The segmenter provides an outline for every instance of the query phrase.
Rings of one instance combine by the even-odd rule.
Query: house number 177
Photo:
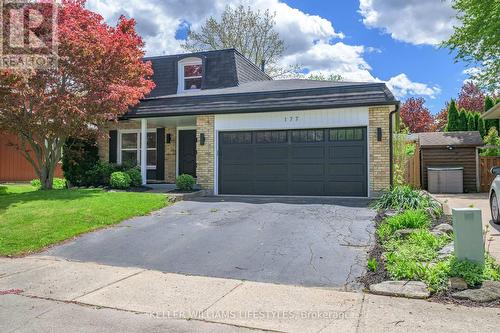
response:
[[[285,117],[285,122],[295,122],[299,121],[299,116],[289,116]]]

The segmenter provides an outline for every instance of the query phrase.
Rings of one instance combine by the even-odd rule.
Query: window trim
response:
[[[204,71],[202,59],[197,57],[189,57],[184,59],[183,59],[178,62],[178,87],[177,92],[179,93],[183,93],[187,92],[198,91],[202,89],[185,89],[185,80],[191,78],[201,78],[203,82]],[[202,66],[202,75],[198,76],[193,76],[185,77],[184,74],[184,67],[191,65],[198,65]]]
[[[137,150],[137,156],[138,166],[140,166],[140,157],[141,145],[140,147],[141,129],[124,129],[118,130],[117,155],[117,164],[122,165],[122,151],[132,151]],[[122,134],[128,134],[131,133],[135,133],[137,136],[137,149],[131,148],[122,148]],[[149,170],[156,170],[158,165],[148,165],[145,167]],[[156,128],[147,129],[147,133],[157,133]],[[157,152],[158,141],[155,148],[151,148],[147,147],[147,151],[154,150]]]

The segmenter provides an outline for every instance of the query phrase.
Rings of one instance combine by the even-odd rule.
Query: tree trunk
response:
[[[56,166],[60,159],[62,146],[64,139],[58,138],[51,140],[45,140],[44,145],[41,145],[36,142],[30,137],[23,137],[27,142],[33,151],[34,159],[29,151],[24,150],[23,154],[27,160],[31,163],[40,179],[41,187],[44,190],[49,190],[53,188],[53,180]]]
[[[42,165],[41,176],[41,180],[40,178],[41,185],[43,190],[48,190],[53,188],[53,176],[51,176],[52,173],[50,172],[49,167],[50,166],[45,165],[43,167]]]

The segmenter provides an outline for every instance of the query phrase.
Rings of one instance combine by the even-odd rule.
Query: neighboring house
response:
[[[38,177],[35,172],[33,167],[15,147],[19,142],[17,136],[10,134],[0,132],[0,182],[6,182],[29,181]],[[55,172],[55,177],[63,177],[63,172],[59,163]]]
[[[463,168],[463,190],[466,192],[477,192],[479,184],[479,168],[477,148],[484,145],[479,132],[475,131],[460,131],[458,132],[427,132],[418,134],[420,150],[420,154],[422,183],[424,189],[429,189],[428,178],[428,168],[445,168],[449,167],[454,168],[456,167]]]
[[[119,163],[125,162],[138,163],[148,182],[174,182],[178,174],[189,174],[195,177],[200,187],[218,194],[295,195],[328,196],[372,196],[389,187],[391,182],[390,117],[394,116],[399,104],[384,83],[329,82],[306,80],[273,80],[234,49],[147,58],[153,65],[156,88],[121,120],[104,129],[110,137],[99,140],[101,159]]]

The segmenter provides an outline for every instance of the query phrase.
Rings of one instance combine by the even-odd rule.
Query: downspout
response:
[[[389,138],[390,150],[389,154],[390,164],[390,186],[392,189],[394,180],[393,179],[393,134],[393,115],[399,113],[400,104],[399,102],[394,106],[396,106],[395,110],[389,113]]]

